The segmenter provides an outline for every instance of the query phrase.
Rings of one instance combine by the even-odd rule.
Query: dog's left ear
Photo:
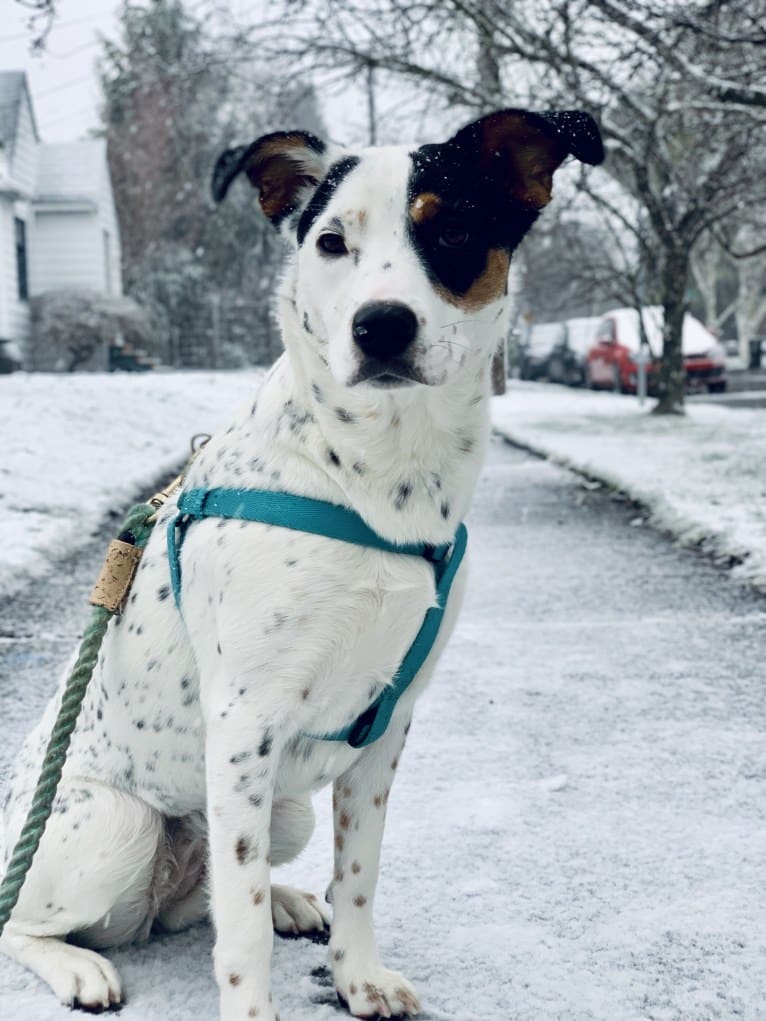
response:
[[[539,210],[551,200],[553,172],[569,154],[588,164],[597,165],[603,161],[604,153],[599,129],[593,118],[585,111],[550,111],[539,113],[517,109],[510,109],[490,114],[462,129],[448,142],[472,158],[478,155],[481,171],[526,205]]]
[[[261,137],[248,146],[240,146],[226,151],[217,159],[212,178],[212,194],[216,202],[222,201],[234,179],[243,171],[253,187],[257,189],[259,202],[264,214],[276,225],[302,204],[325,174],[328,165],[326,144],[311,133],[299,131],[272,133]]]

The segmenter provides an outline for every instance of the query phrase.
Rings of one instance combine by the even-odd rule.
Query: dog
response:
[[[273,930],[307,935],[330,927],[329,954],[337,994],[356,1018],[416,1015],[419,996],[406,978],[383,967],[374,944],[372,908],[388,796],[417,700],[454,625],[464,582],[460,569],[437,641],[412,685],[398,702],[385,734],[364,748],[322,738],[355,720],[390,683],[435,598],[434,573],[426,561],[259,522],[213,519],[195,522],[184,537],[180,612],[172,597],[164,527],[176,511],[172,498],[160,514],[123,612],[112,619],[82,708],[48,827],[0,947],[38,974],[65,1004],[104,1009],[121,1001],[120,976],[99,950],[146,938],[153,926],[175,932],[211,914],[216,932],[214,963],[223,1021],[278,1021],[269,979]],[[283,235],[290,253],[276,302],[285,348],[255,397],[191,464],[184,487],[233,487],[278,490],[351,508],[380,536],[395,543],[449,544],[468,509],[489,435],[490,364],[509,327],[507,280],[511,255],[550,197],[553,172],[569,154],[594,165],[604,157],[597,126],[586,113],[508,110],[475,120],[444,143],[346,151],[299,130],[274,133],[222,154],[213,174],[213,195],[220,201],[240,174],[256,189],[261,209]],[[333,921],[316,896],[271,883],[270,867],[292,860],[308,842],[313,827],[312,792],[331,782],[334,790],[335,866],[329,893]],[[4,808],[6,857],[18,836],[61,693],[24,745]]]

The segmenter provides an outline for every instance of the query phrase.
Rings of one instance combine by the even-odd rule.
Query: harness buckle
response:
[[[352,747],[356,749],[363,747],[374,725],[380,706],[380,702],[378,699],[364,711],[353,723],[346,739],[348,744]]]
[[[449,542],[437,546],[430,544],[426,544],[423,549],[423,558],[429,562],[435,564],[442,564],[445,560],[452,549],[453,543]]]

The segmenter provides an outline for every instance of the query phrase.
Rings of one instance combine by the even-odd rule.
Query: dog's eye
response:
[[[320,235],[317,241],[317,246],[319,250],[325,254],[333,256],[341,256],[349,253],[342,235],[335,233],[326,232]]]
[[[470,235],[466,227],[460,224],[449,224],[442,228],[439,237],[439,242],[443,247],[454,248],[460,247],[464,245],[468,242]]]

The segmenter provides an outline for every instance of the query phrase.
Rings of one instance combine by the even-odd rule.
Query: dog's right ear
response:
[[[243,171],[252,185],[258,190],[259,203],[265,215],[277,226],[288,215],[303,204],[312,190],[325,175],[328,164],[326,143],[309,132],[293,131],[266,134],[247,146],[240,146],[226,151],[217,159],[212,178],[212,194],[216,202],[222,201],[234,179]]]

